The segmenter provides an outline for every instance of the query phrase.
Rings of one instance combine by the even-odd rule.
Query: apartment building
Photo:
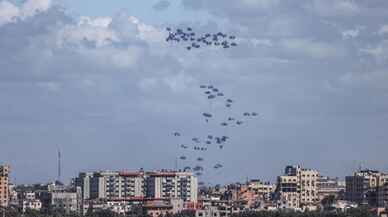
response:
[[[133,200],[147,198],[157,198],[161,199],[176,198],[180,198],[187,202],[197,202],[197,192],[198,188],[197,179],[192,173],[171,171],[147,172],[141,171],[135,172],[100,171],[102,172],[80,173],[73,183],[82,189],[82,196],[84,200],[95,199],[122,200]]]
[[[285,169],[284,175],[278,177],[278,182],[276,191],[277,193],[277,199],[282,202],[281,206],[285,208],[295,209],[300,208],[307,207],[315,205],[319,202],[318,193],[318,187],[319,171],[310,169],[305,169],[300,166],[287,166]]]
[[[380,172],[376,170],[361,170],[356,172],[351,176],[347,176],[345,180],[346,182],[346,186],[345,199],[349,201],[355,202],[360,205],[365,205],[367,204],[376,208],[379,204],[379,191],[384,188],[385,183],[388,183],[388,175]]]
[[[197,193],[198,189],[197,178],[190,172],[174,172],[162,171],[160,172],[151,172],[147,173],[146,190],[147,188],[147,197],[154,198],[162,199],[169,198],[179,198],[186,202],[197,202]]]
[[[0,206],[4,207],[8,206],[10,197],[9,194],[9,182],[10,166],[6,165],[0,165]]]
[[[78,196],[76,192],[52,192],[51,195],[51,208],[58,210],[63,210],[68,213],[73,212],[78,212],[81,210],[80,207],[79,200]]]
[[[82,173],[75,179],[75,185],[81,187],[82,191],[83,199],[87,200],[90,199],[120,199],[141,198],[145,197],[144,184],[145,180],[145,176],[144,172],[123,172],[105,171],[100,172]]]

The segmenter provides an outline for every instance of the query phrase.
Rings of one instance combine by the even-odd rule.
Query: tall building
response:
[[[345,198],[350,201],[365,205],[367,204],[374,207],[378,206],[379,198],[378,199],[380,189],[388,182],[388,175],[380,172],[376,170],[363,170],[356,172],[351,176],[346,176],[346,187]]]
[[[282,206],[286,208],[296,209],[310,206],[315,205],[319,202],[318,193],[318,187],[319,171],[310,169],[305,169],[299,166],[287,166],[285,169],[284,175],[278,177],[277,189],[276,190],[278,200],[282,201]]]
[[[186,172],[169,172],[165,171],[161,172],[143,172],[145,171],[133,172],[101,171],[103,172],[80,173],[78,177],[75,180],[75,185],[82,188],[82,196],[84,200],[93,199],[126,200],[150,198],[157,198],[161,199],[178,198],[188,202],[197,202],[197,178],[192,173]]]
[[[145,177],[144,172],[124,172],[102,171],[103,172],[80,173],[78,177],[75,180],[75,185],[81,187],[82,191],[83,199],[126,199],[141,198],[145,197],[144,183]]]
[[[0,165],[0,206],[1,206],[5,207],[8,206],[9,200],[9,182],[10,166],[6,165]]]
[[[188,172],[168,172],[164,171],[162,172],[151,172],[147,173],[147,177],[146,186],[147,197],[163,199],[168,198],[179,198],[186,202],[197,202],[197,194],[198,188],[197,179],[192,173]]]

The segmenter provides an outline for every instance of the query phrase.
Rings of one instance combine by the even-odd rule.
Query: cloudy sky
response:
[[[214,129],[204,123],[200,115],[205,110],[223,113],[222,105],[209,105],[198,86],[210,83],[217,86],[236,101],[233,111],[237,115],[245,111],[257,111],[261,117],[246,122],[244,126],[227,130],[231,140],[224,150],[212,149],[204,155],[206,167],[218,162],[224,164],[224,169],[219,171],[209,170],[203,178],[212,183],[243,180],[247,177],[274,180],[286,164],[301,164],[306,167],[319,169],[323,175],[344,177],[360,165],[388,171],[388,71],[388,0],[301,0],[297,2],[289,0],[156,0],[151,1],[39,0],[0,0],[0,163],[10,163],[13,169],[12,178],[17,183],[47,182],[56,178],[56,152],[59,146],[63,156],[63,178],[66,182],[80,171],[103,169],[122,170],[174,168],[176,157],[184,154],[195,157],[193,153],[182,153],[176,143],[189,141],[191,137],[205,135]],[[239,46],[233,49],[222,50],[209,47],[188,52],[181,45],[165,43],[166,26],[179,27],[191,26],[200,33],[221,31],[238,36]],[[170,135],[178,130],[184,135],[179,142]]]

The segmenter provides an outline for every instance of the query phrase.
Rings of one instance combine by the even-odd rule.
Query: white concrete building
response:
[[[87,200],[90,199],[126,199],[141,198],[145,197],[144,183],[145,177],[144,172],[124,172],[102,171],[103,172],[84,173],[80,173],[79,176],[75,180],[75,185],[81,187],[82,191],[83,199]]]
[[[190,172],[165,172],[151,172],[147,173],[147,178],[146,187],[147,197],[160,199],[171,198],[179,198],[186,202],[197,202],[198,184],[197,178]]]
[[[26,212],[28,210],[33,210],[40,211],[42,208],[42,204],[40,200],[36,199],[29,199],[27,200],[23,200],[22,204],[22,208],[23,212]]]
[[[120,200],[139,200],[145,198],[168,199],[175,198],[179,198],[187,202],[196,202],[198,188],[197,179],[191,172],[169,172],[165,171],[161,172],[145,172],[141,171],[137,172],[124,172],[102,171],[103,172],[81,173],[75,180],[75,185],[80,187],[82,190],[82,197],[84,200],[95,199]]]
[[[70,212],[78,212],[80,211],[80,207],[79,200],[77,193],[73,192],[52,192],[51,195],[51,207],[54,209],[63,210],[69,213]]]

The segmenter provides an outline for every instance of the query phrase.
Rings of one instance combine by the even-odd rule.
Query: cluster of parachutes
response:
[[[205,172],[212,171],[220,171],[224,166],[222,162],[216,162],[217,156],[211,156],[209,160],[204,158],[205,153],[213,150],[218,150],[214,153],[220,154],[227,146],[231,139],[230,132],[228,129],[243,126],[246,120],[259,116],[258,112],[244,112],[238,115],[232,112],[234,106],[236,102],[230,98],[219,88],[211,84],[201,84],[198,90],[208,102],[208,107],[203,109],[201,116],[203,119],[206,131],[205,135],[192,137],[185,135],[181,132],[173,132],[172,134],[178,144],[179,150],[177,160],[184,166],[179,168],[185,171],[190,171],[194,172],[196,176],[201,177]],[[214,34],[209,33],[199,36],[189,26],[185,31],[181,29],[174,31],[169,26],[167,30],[169,34],[165,42],[187,43],[187,50],[194,48],[200,48],[201,46],[220,46],[224,48],[229,48],[238,45],[233,41],[237,38],[232,35],[228,35],[221,32]],[[216,161],[214,164],[205,164],[206,160]],[[188,155],[195,156],[189,159]],[[199,182],[200,186],[205,183]],[[210,132],[218,132],[216,134]],[[218,105],[215,108],[214,104]],[[221,108],[224,111],[220,112]]]

